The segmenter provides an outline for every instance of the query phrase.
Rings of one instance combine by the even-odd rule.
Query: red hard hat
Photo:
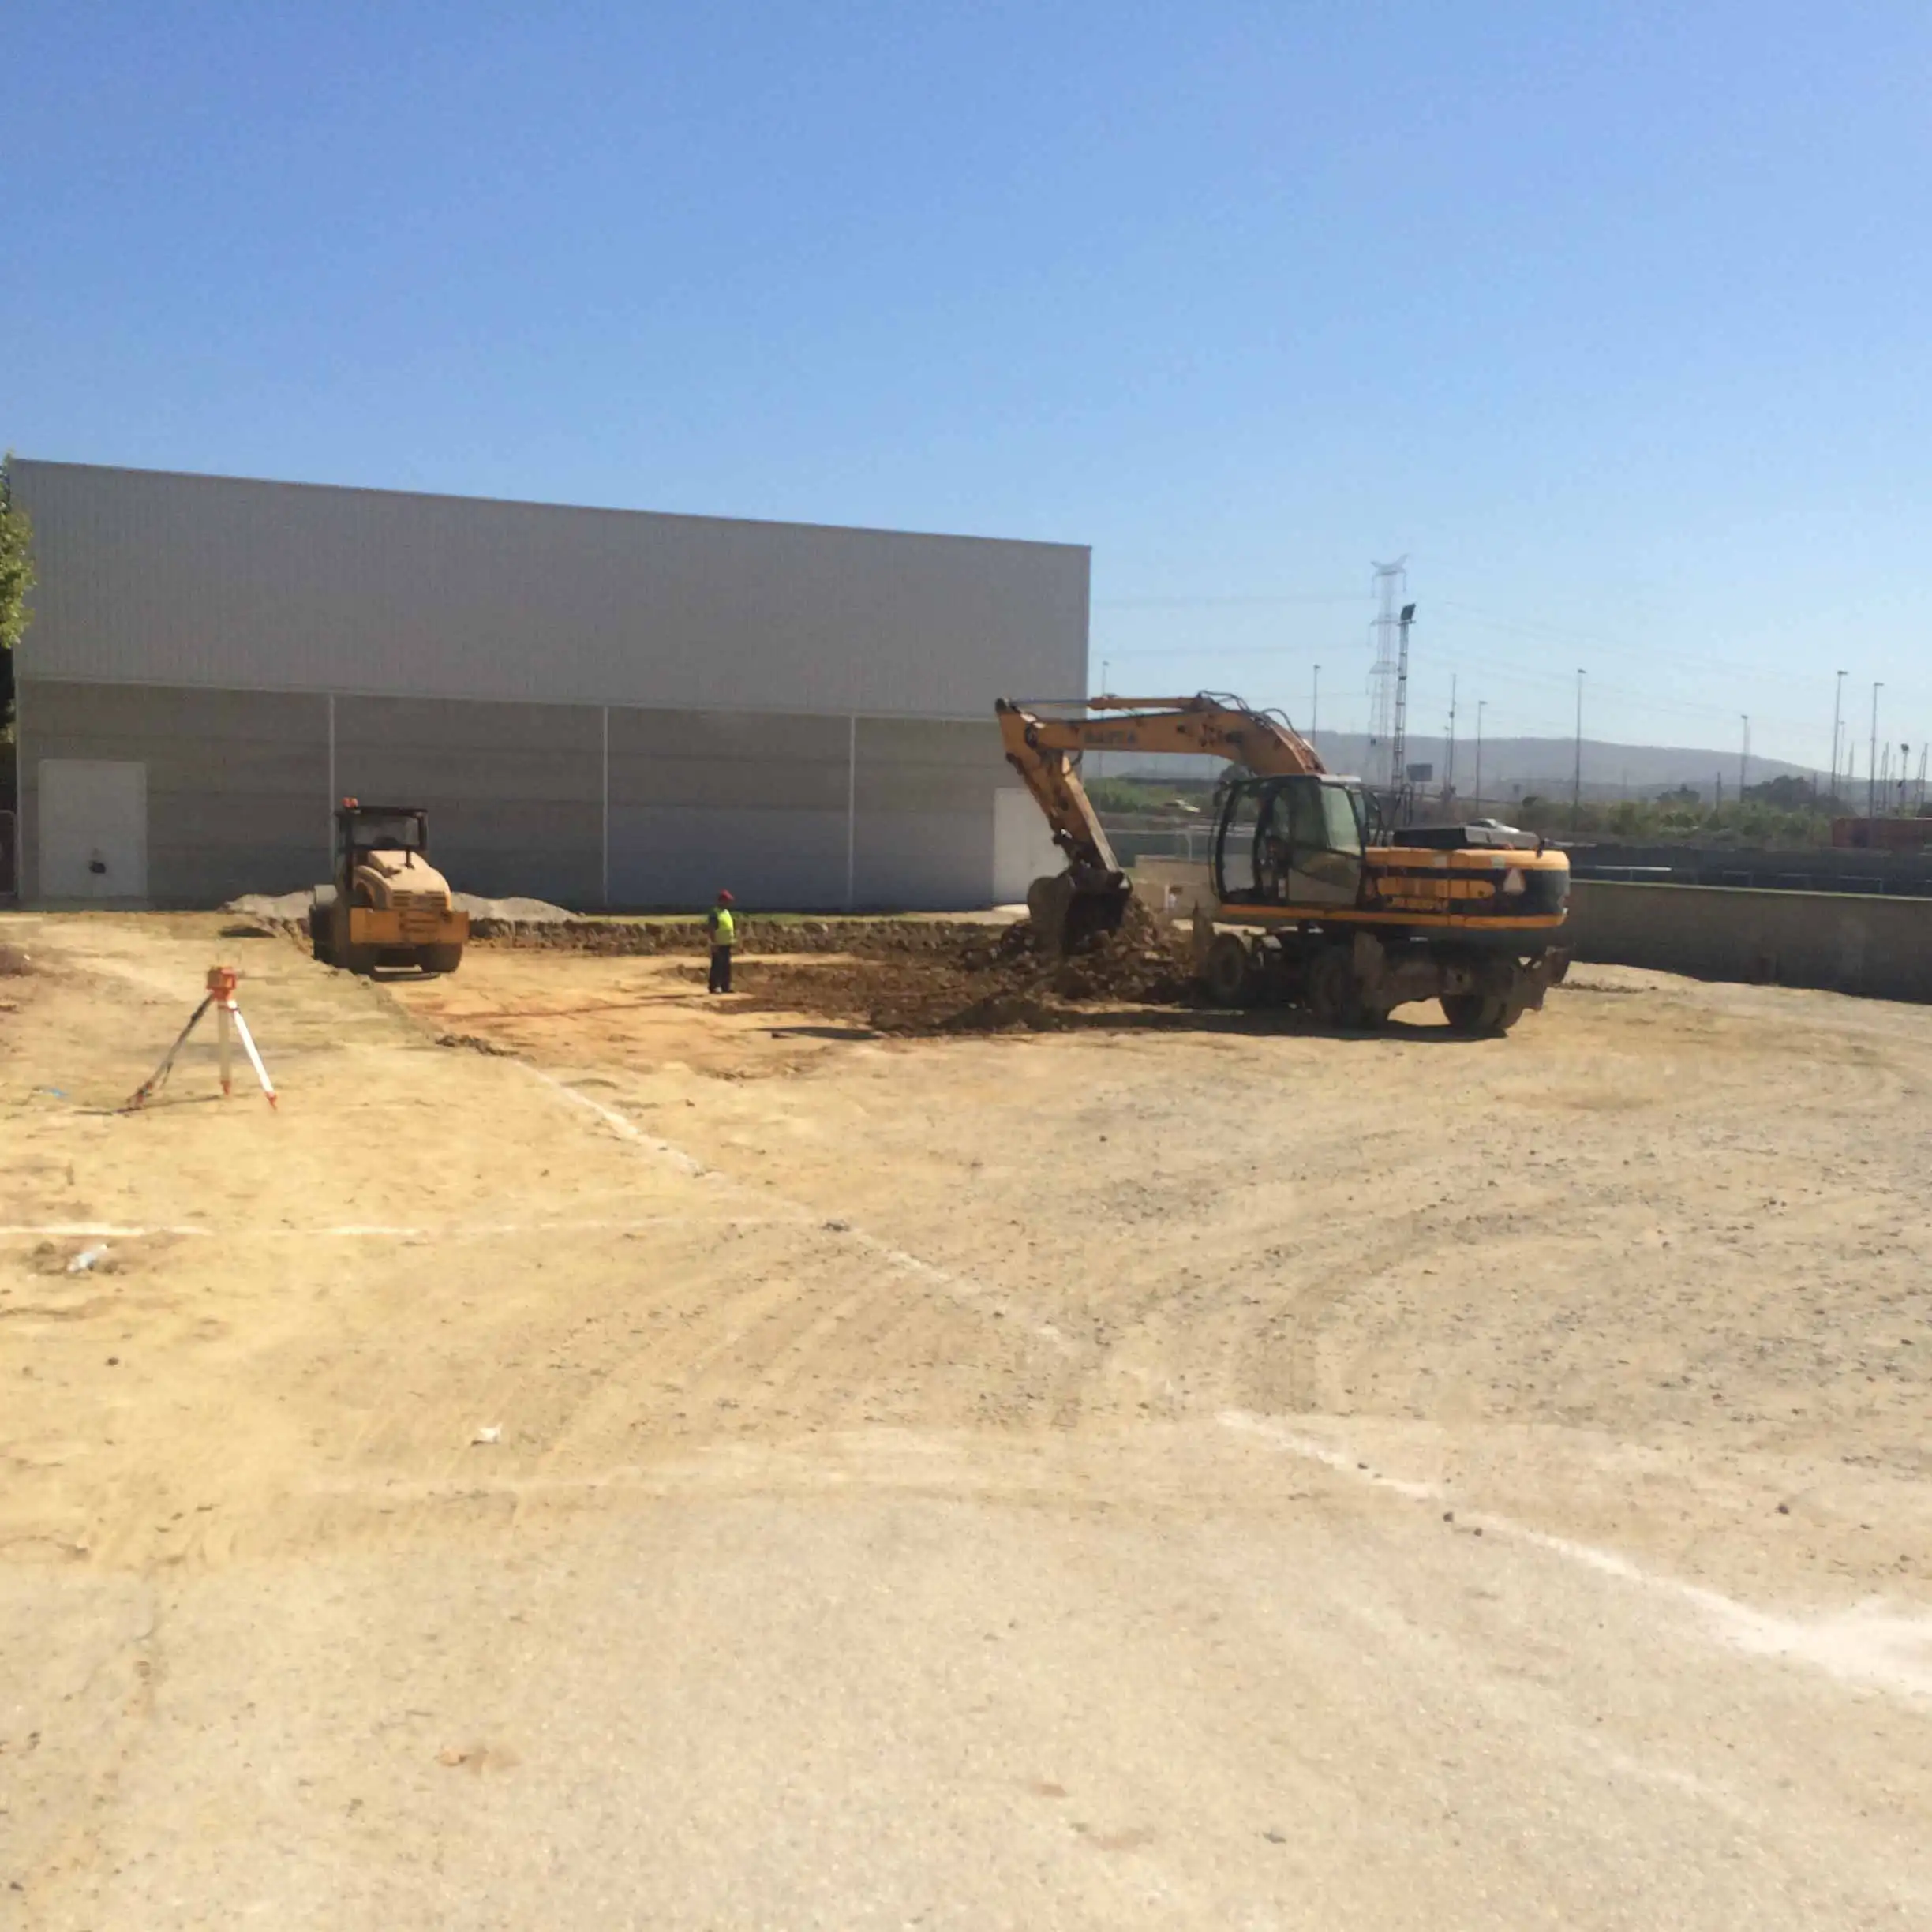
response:
[[[735,903],[732,893],[728,889],[721,889],[717,895],[718,900],[721,903],[729,904]]]

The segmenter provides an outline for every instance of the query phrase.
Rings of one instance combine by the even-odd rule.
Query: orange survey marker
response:
[[[138,1109],[161,1090],[170,1073],[175,1058],[204,1014],[212,1007],[215,1011],[220,1085],[225,1098],[231,1094],[231,1029],[238,1038],[271,1110],[276,1104],[277,1095],[235,997],[239,974],[231,967],[216,965],[208,972],[205,994],[155,1072],[127,1103],[129,1109]]]

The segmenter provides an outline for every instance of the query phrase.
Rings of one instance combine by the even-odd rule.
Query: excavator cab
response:
[[[1312,775],[1237,780],[1226,788],[1211,862],[1215,895],[1222,904],[1354,906],[1361,900],[1365,850],[1372,834],[1370,813],[1362,788],[1351,781]]]

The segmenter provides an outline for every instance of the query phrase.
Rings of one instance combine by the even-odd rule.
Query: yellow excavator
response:
[[[1032,919],[1048,948],[1070,952],[1091,935],[1118,927],[1132,891],[1078,774],[1080,754],[1091,751],[1208,754],[1228,761],[1209,867],[1215,912],[1196,908],[1193,931],[1196,965],[1211,997],[1222,1005],[1298,1003],[1331,1026],[1376,1026],[1402,1003],[1437,999],[1451,1028],[1473,1035],[1500,1034],[1535,1007],[1567,957],[1556,945],[1567,913],[1569,860],[1538,836],[1495,825],[1395,828],[1383,825],[1377,798],[1357,780],[1334,776],[1283,713],[1253,710],[1236,698],[1206,693],[1181,698],[1099,698],[1057,706],[999,700],[995,709],[1007,756],[1041,807],[1068,864],[1061,873],[1035,881],[1027,900]]]

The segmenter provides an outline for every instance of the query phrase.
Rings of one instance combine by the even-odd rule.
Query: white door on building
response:
[[[1024,904],[1030,883],[1039,877],[1064,870],[1066,860],[1053,842],[1045,817],[1030,792],[1017,788],[1002,788],[994,793],[994,904]]]
[[[38,764],[39,895],[43,900],[144,901],[148,895],[146,765],[139,762],[47,759]]]

